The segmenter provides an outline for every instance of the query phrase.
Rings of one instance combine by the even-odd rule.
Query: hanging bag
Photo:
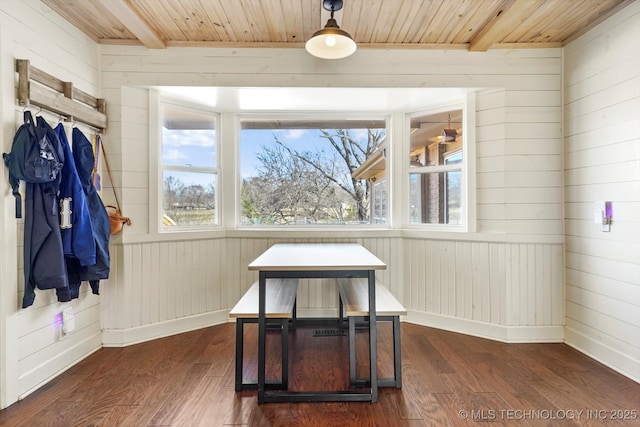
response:
[[[19,190],[19,181],[23,181],[37,184],[48,183],[59,179],[64,160],[64,155],[57,137],[43,119],[39,118],[37,125],[30,111],[26,110],[23,115],[24,121],[15,134],[10,153],[2,153],[5,164],[9,170],[9,179],[13,194],[16,199],[16,218],[22,218],[22,202]]]
[[[118,198],[114,187],[114,183],[110,169],[104,145],[102,143],[99,133],[96,137],[96,146],[101,148],[107,171],[116,202],[116,206],[110,205],[105,205],[109,217],[110,225],[110,233],[111,235],[119,233],[122,231],[124,224],[130,226],[131,222],[130,218],[122,215]]]
[[[116,234],[122,231],[124,224],[131,225],[130,217],[123,216],[117,206],[110,205],[106,205],[105,208],[106,208],[110,223],[110,234]]]

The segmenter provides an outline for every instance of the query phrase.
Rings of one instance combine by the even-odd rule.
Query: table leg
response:
[[[368,278],[369,290],[369,323],[370,365],[371,395],[371,402],[377,402],[378,398],[378,388],[377,365],[377,332],[375,287],[375,270],[369,270]]]
[[[266,326],[265,309],[266,305],[265,301],[266,273],[260,270],[259,275],[259,302],[258,325],[258,395],[258,404],[262,404],[265,400],[266,364]]]

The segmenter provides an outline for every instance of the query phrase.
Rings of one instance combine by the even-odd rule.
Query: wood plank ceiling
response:
[[[416,48],[486,50],[493,48],[517,48],[562,47],[635,0],[344,0],[344,8],[335,15],[340,27],[350,33],[360,48]],[[116,45],[143,45],[149,48],[190,46],[225,47],[285,47],[302,48],[307,39],[326,24],[327,12],[322,9],[322,0],[41,0],[56,12],[98,43]]]

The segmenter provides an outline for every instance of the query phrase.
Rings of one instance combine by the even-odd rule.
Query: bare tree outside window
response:
[[[242,223],[259,225],[361,224],[370,222],[370,203],[371,183],[366,180],[355,179],[351,174],[377,149],[385,137],[384,121],[376,121],[378,127],[355,127],[331,128],[332,121],[321,127],[315,121],[312,126],[307,126],[304,121],[295,122],[291,128],[278,127],[274,121],[257,127],[254,121],[243,122],[241,138],[242,159],[241,172],[243,177],[241,191]]]

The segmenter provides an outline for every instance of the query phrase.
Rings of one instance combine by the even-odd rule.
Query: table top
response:
[[[293,243],[289,244],[275,244],[248,265],[249,270],[274,271],[299,271],[322,270],[379,270],[386,269],[386,264],[361,245],[356,243]]]

